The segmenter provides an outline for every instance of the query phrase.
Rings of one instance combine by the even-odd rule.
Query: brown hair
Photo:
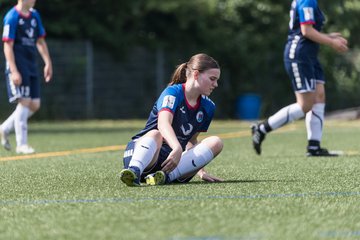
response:
[[[189,61],[185,63],[179,64],[176,68],[176,69],[173,74],[170,82],[169,85],[172,85],[181,83],[185,83],[187,79],[192,71],[197,70],[200,72],[206,71],[206,70],[215,68],[218,69],[220,68],[218,62],[214,59],[206,54],[202,53],[194,55],[189,59]]]

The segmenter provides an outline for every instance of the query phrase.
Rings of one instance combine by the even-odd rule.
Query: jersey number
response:
[[[28,86],[21,86],[20,91],[22,96],[25,97],[30,97],[30,87]]]

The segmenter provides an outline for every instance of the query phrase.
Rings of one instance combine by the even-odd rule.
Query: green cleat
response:
[[[121,181],[127,185],[128,186],[140,186],[140,182],[138,177],[137,177],[136,173],[129,169],[123,169],[120,173],[120,177]]]
[[[157,171],[156,173],[150,174],[145,177],[146,183],[148,185],[161,185],[165,184],[166,180],[166,176],[164,172],[162,171]]]

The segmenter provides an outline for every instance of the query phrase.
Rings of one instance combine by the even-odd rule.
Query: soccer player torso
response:
[[[290,16],[289,28],[288,39],[285,49],[284,55],[285,59],[291,60],[302,61],[307,61],[311,58],[316,57],[319,49],[319,44],[312,41],[304,37],[301,32],[301,24],[311,24],[317,31],[321,31],[325,18],[322,12],[318,6],[317,0],[293,0],[291,5]]]
[[[177,138],[184,150],[186,145],[193,136],[198,132],[206,132],[214,115],[215,105],[208,97],[203,96],[199,97],[196,106],[191,106],[186,100],[184,92],[185,84],[175,84],[177,85],[170,86],[165,89],[155,104],[151,112],[145,128],[133,138],[135,139],[143,135],[147,132],[153,129],[157,129],[158,115],[160,111],[170,111],[173,115],[172,127],[177,137]]]
[[[30,9],[29,15],[25,16],[18,11],[14,7],[7,13],[4,19],[4,27],[2,39],[4,41],[14,41],[14,51],[16,63],[18,67],[25,71],[29,71],[30,74],[36,74],[36,59],[37,57],[36,42],[39,37],[45,36],[45,31],[41,22],[40,16],[36,10]]]

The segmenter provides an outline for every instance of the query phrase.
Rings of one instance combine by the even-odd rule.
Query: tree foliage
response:
[[[176,49],[181,52],[193,52],[205,51],[217,58],[223,67],[230,75],[231,87],[229,91],[230,100],[234,100],[237,95],[249,91],[261,94],[265,104],[262,112],[268,113],[293,100],[293,94],[290,87],[290,82],[284,71],[282,60],[283,48],[287,35],[290,1],[266,0],[259,1],[245,0],[139,0],[107,0],[71,1],[54,0],[50,1],[38,1],[36,8],[41,11],[48,33],[52,37],[68,39],[90,39],[99,46],[106,48],[119,55],[131,47],[140,45],[149,48],[161,47],[169,51]],[[346,107],[358,104],[359,100],[358,94],[360,86],[360,58],[359,53],[360,27],[360,2],[356,0],[327,0],[329,1],[318,1],[328,18],[325,31],[335,31],[343,33],[349,40],[351,50],[349,54],[338,55],[327,47],[322,47],[321,56],[328,82],[328,98],[330,108]],[[14,5],[14,1],[6,1],[2,0],[0,9],[2,14]],[[274,99],[273,96],[283,96]]]

